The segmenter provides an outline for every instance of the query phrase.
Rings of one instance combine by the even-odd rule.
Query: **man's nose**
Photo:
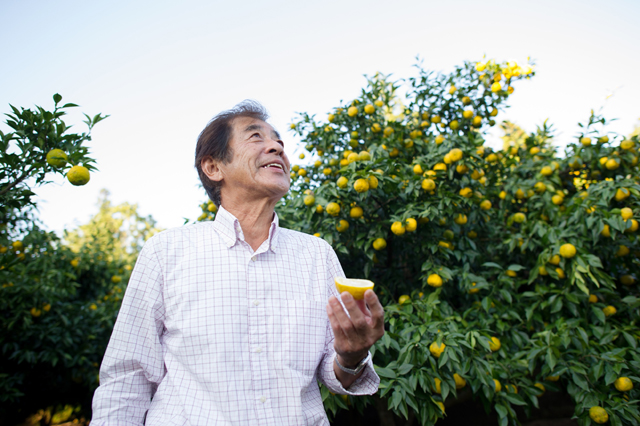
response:
[[[269,138],[268,140],[267,149],[268,153],[275,153],[280,156],[284,151],[284,149],[282,145],[277,141],[275,139]]]

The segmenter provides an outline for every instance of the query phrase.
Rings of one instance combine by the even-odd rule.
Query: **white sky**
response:
[[[640,37],[637,31],[640,4],[637,0],[581,1],[544,0],[530,1],[332,1],[313,2],[289,1],[110,1],[106,2],[5,0],[0,3],[2,52],[0,112],[9,112],[8,105],[51,108],[54,92],[81,106],[67,120],[77,132],[85,131],[79,112],[110,114],[109,118],[96,126],[90,147],[99,169],[85,187],[74,187],[62,178],[37,190],[42,221],[55,232],[85,222],[95,211],[100,188],[109,189],[113,202],[139,203],[141,214],[152,214],[162,228],[180,226],[184,218],[195,219],[199,214],[198,204],[205,200],[193,164],[196,137],[212,116],[247,98],[258,100],[270,110],[272,124],[284,135],[288,155],[295,158],[302,148],[286,129],[297,112],[315,113],[324,119],[331,108],[358,95],[365,82],[364,76],[380,71],[401,78],[414,76],[415,56],[423,57],[426,70],[447,71],[467,60],[480,60],[485,54],[489,59],[523,61],[530,55],[537,63],[535,79],[517,85],[508,111],[497,118],[516,122],[530,132],[547,117],[556,126],[558,145],[565,145],[578,131],[577,122],[587,120],[590,109],[603,106],[606,117],[619,119],[610,126],[611,131],[629,134],[640,116]]]

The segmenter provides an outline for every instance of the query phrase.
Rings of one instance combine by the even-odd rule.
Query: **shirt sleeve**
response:
[[[331,391],[336,394],[359,395],[371,395],[377,392],[380,381],[380,379],[374,369],[372,360],[369,360],[360,377],[346,390],[336,377],[333,365],[336,354],[334,347],[334,335],[329,321],[327,317],[325,345],[325,351],[321,362],[318,368],[318,379],[323,384]],[[335,253],[330,246],[327,258],[327,279],[328,293],[329,297],[333,294],[342,303],[334,283],[334,277],[338,276],[345,277],[343,270]]]
[[[145,245],[132,272],[114,328],[100,370],[100,384],[94,395],[92,407],[93,413],[92,426],[113,425],[143,425],[152,397],[165,374],[165,369],[163,357],[162,336],[164,328],[163,275],[154,246],[157,240],[151,239]]]

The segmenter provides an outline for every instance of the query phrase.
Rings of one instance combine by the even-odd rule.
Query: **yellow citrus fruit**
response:
[[[620,147],[624,150],[631,150],[634,146],[634,142],[630,140],[623,140],[620,145]]]
[[[435,403],[440,409],[443,414],[445,413],[445,408],[444,404],[440,401],[435,401]]]
[[[343,219],[339,221],[339,222],[336,226],[336,230],[337,228],[338,232],[342,232],[346,231],[349,227],[349,222]]]
[[[441,122],[441,117],[437,115],[436,115],[432,117],[431,116],[431,121],[432,123],[436,123],[436,124]]]
[[[485,70],[486,64],[479,62],[475,64],[475,67],[476,71],[481,72]]]
[[[540,152],[540,148],[538,147],[532,147],[529,151],[531,155],[535,155],[539,153]]]
[[[456,373],[454,373],[454,380],[456,385],[456,389],[459,389],[457,390],[464,388],[466,385],[466,380]]]
[[[441,381],[438,377],[434,378],[435,388],[435,393],[440,394],[441,394]]]
[[[475,294],[481,291],[480,290],[479,288],[476,288],[476,283],[472,283],[471,286],[471,287],[468,291],[469,294]]]
[[[364,294],[368,289],[372,290],[374,286],[373,282],[369,280],[359,279],[354,279],[339,277],[335,277],[334,280],[337,289],[339,293],[347,292],[351,294],[356,300],[361,300],[364,298]]]
[[[305,196],[303,201],[306,206],[310,206],[314,204],[315,202],[315,197],[312,195],[308,195],[306,196]]]
[[[491,153],[486,157],[486,161],[491,163],[497,161],[498,159],[497,155],[493,153]]]
[[[537,395],[539,396],[546,392],[546,389],[542,383],[537,382],[533,385],[536,387],[541,390],[541,394]]]
[[[377,238],[373,243],[373,248],[376,250],[383,250],[387,245],[386,240],[382,238]]]
[[[324,168],[323,170],[323,174],[326,176],[330,175],[332,173],[332,169],[330,168]]]
[[[30,309],[30,312],[33,317],[39,317],[41,314],[41,310],[37,308],[34,307]]]
[[[437,288],[442,286],[443,282],[442,278],[437,274],[430,274],[427,280],[427,283],[429,286]]]
[[[410,301],[410,297],[407,295],[401,295],[398,300],[399,305],[400,304],[404,304],[406,302]]]
[[[451,164],[452,160],[451,161],[451,157],[449,153],[447,153],[443,158],[444,163],[447,164]]]
[[[361,218],[363,215],[363,210],[361,207],[357,206],[350,209],[350,217],[356,219]]]
[[[496,92],[500,91],[502,88],[501,84],[498,82],[494,82],[491,86],[491,91],[495,93]]]
[[[606,135],[601,137],[597,140],[601,143],[607,143],[609,140],[608,135],[607,137]]]
[[[496,392],[500,392],[502,388],[502,387],[499,381],[495,379],[493,379],[495,387],[495,390]]]
[[[397,221],[393,223],[391,227],[391,231],[396,235],[402,235],[404,234],[406,229],[405,228],[402,224],[402,223]]]
[[[493,108],[490,113],[490,116],[494,117],[497,116],[498,112],[499,111],[495,108]]]
[[[589,410],[589,416],[595,423],[599,424],[603,424],[607,422],[609,417],[607,412],[606,411],[606,410],[601,407],[597,406],[592,406]]]
[[[53,167],[59,168],[65,166],[68,160],[68,156],[63,150],[59,149],[52,149],[47,153],[46,158],[46,162]]]
[[[454,218],[454,222],[459,225],[463,225],[467,223],[468,220],[466,215],[462,214],[459,214]]]
[[[483,200],[480,204],[480,207],[481,209],[486,211],[491,209],[492,205],[491,201],[487,200]]]
[[[433,342],[429,347],[430,352],[435,358],[439,358],[444,351],[446,347],[447,346],[443,343],[439,344],[438,346],[437,342]]]
[[[514,214],[513,218],[516,223],[523,223],[526,219],[526,217],[524,213],[519,212]]]
[[[518,199],[522,199],[526,196],[525,195],[523,190],[519,188],[519,190],[518,188],[515,194],[515,197]]]
[[[608,170],[614,170],[618,168],[619,166],[618,160],[611,158],[606,161],[605,166]]]
[[[482,123],[482,117],[478,116],[476,116],[473,118],[472,125],[475,127],[480,127]]]
[[[433,170],[436,171],[446,171],[447,169],[447,167],[445,163],[438,163],[434,165]]]
[[[12,247],[12,248],[14,251],[18,251],[22,250],[24,246],[22,242],[20,241],[15,241],[11,243]]]
[[[609,305],[602,309],[602,310],[606,317],[611,316],[617,313],[617,309],[613,306],[611,305]]]
[[[469,119],[473,117],[474,113],[474,111],[472,110],[466,110],[464,111],[463,112],[463,116],[465,119]]]
[[[598,301],[598,299],[596,295],[591,294],[588,299],[589,303],[597,303]]]
[[[376,106],[381,107],[385,104],[384,103],[382,100],[376,100],[374,103]]]
[[[539,273],[539,275],[543,276],[547,276],[548,275],[548,271],[547,270],[544,266],[540,266],[538,269]]]
[[[624,221],[632,218],[633,216],[633,212],[631,208],[626,207],[621,209],[620,213]]]
[[[338,179],[336,183],[339,188],[346,188],[347,184],[348,184],[348,180],[347,178],[343,176]]]
[[[467,166],[464,164],[460,164],[456,166],[456,171],[460,174],[465,174],[468,170],[468,166]]]
[[[413,218],[407,218],[405,222],[406,222],[405,228],[407,232],[414,232],[417,228],[417,221]]]
[[[632,389],[633,388],[633,384],[631,380],[627,377],[620,377],[615,380],[614,385],[617,390],[622,392],[626,392]]]
[[[359,154],[355,153],[350,153],[347,159],[349,163],[349,164],[360,160],[360,158]]]
[[[463,151],[457,148],[453,148],[449,153],[450,158],[452,162],[454,162],[459,161],[463,156]]]
[[[565,244],[563,244],[560,248],[559,253],[562,257],[567,258],[573,258],[576,254],[576,250],[575,246],[569,243]]]
[[[618,251],[616,252],[616,256],[621,257],[625,256],[629,254],[629,247],[628,247],[624,245],[620,245],[618,248]]]
[[[88,169],[83,166],[76,165],[71,168],[67,173],[67,178],[72,185],[76,186],[80,186],[84,185],[89,182],[90,178],[90,174]]]
[[[353,106],[348,108],[347,113],[349,117],[354,117],[356,114],[357,116],[358,111],[357,107]]]
[[[506,191],[501,191],[499,194],[499,198],[501,199],[505,199],[507,194]]]
[[[507,276],[511,277],[515,277],[517,276],[517,272],[512,270],[507,270],[506,273]]]
[[[560,268],[556,268],[555,270],[559,278],[562,279],[566,277],[565,273],[563,272],[565,271]]]
[[[75,268],[77,268],[79,265],[79,259],[74,259],[70,261],[70,264]]]
[[[489,343],[490,348],[492,352],[498,351],[501,347],[501,341],[496,337],[491,337],[491,341]]]
[[[369,104],[367,104],[364,108],[364,112],[367,114],[373,114],[375,110],[375,107],[373,105]]]
[[[587,137],[583,137],[580,139],[580,143],[584,146],[590,146],[592,142],[591,138]]]
[[[638,230],[639,226],[639,224],[637,220],[633,219],[631,219],[631,224],[629,228],[625,229],[626,234],[627,233],[631,232],[635,232]]]
[[[540,173],[544,176],[550,176],[553,172],[551,168],[552,167],[546,166],[542,168]]]
[[[465,198],[471,198],[473,194],[473,190],[471,188],[465,187],[467,188],[463,188],[459,191],[459,195],[460,195]]]
[[[111,277],[111,279],[112,283],[117,284],[121,282],[122,280],[121,276],[115,275]]]
[[[340,211],[340,207],[337,203],[333,202],[331,202],[326,205],[325,209],[329,215],[330,214],[332,216],[336,216],[338,215]]]
[[[416,164],[415,166],[414,164],[413,170],[414,174],[421,175],[423,174],[423,170],[420,164]]]
[[[379,183],[377,178],[375,176],[371,175],[368,177],[368,181],[370,189],[375,189],[377,188]]]
[[[319,204],[317,205],[316,206],[316,213],[322,213],[324,210],[323,206]]]
[[[542,182],[537,182],[534,186],[535,191],[539,193],[542,193],[546,191],[546,185]]]
[[[445,139],[443,135],[437,135],[435,138],[435,143],[438,145],[444,142]]]
[[[301,168],[300,170],[299,168],[298,175],[302,177],[303,177],[307,175],[307,173],[305,169]]]
[[[620,279],[621,283],[628,286],[632,285],[635,283],[635,279],[633,276],[629,275],[624,275],[620,277]]]
[[[506,390],[516,394],[518,393],[518,388],[514,385],[510,384],[506,384],[508,385],[505,385]]]
[[[557,195],[552,196],[552,203],[555,205],[559,205],[563,203],[564,201],[564,197],[561,196],[556,194]]]
[[[329,122],[333,122],[335,119],[335,115],[333,114],[329,114],[328,116],[328,120]]]
[[[360,178],[359,180],[358,178],[354,184],[354,189],[359,193],[365,192],[369,190],[369,183],[367,179]]]
[[[626,188],[619,188],[616,192],[615,196],[615,200],[617,201],[621,201],[629,197],[630,195],[630,191]]]

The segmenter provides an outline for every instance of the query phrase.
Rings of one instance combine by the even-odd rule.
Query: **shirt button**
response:
[[[257,306],[261,303],[257,300],[254,300],[253,304],[256,306]]]
[[[256,353],[260,353],[262,352],[262,348],[261,347],[257,347],[255,350]]]
[[[254,262],[256,261],[256,256],[252,256],[254,257],[251,257],[251,261]]]
[[[263,395],[260,399],[260,402],[263,403],[266,401],[266,397],[264,396]]]

